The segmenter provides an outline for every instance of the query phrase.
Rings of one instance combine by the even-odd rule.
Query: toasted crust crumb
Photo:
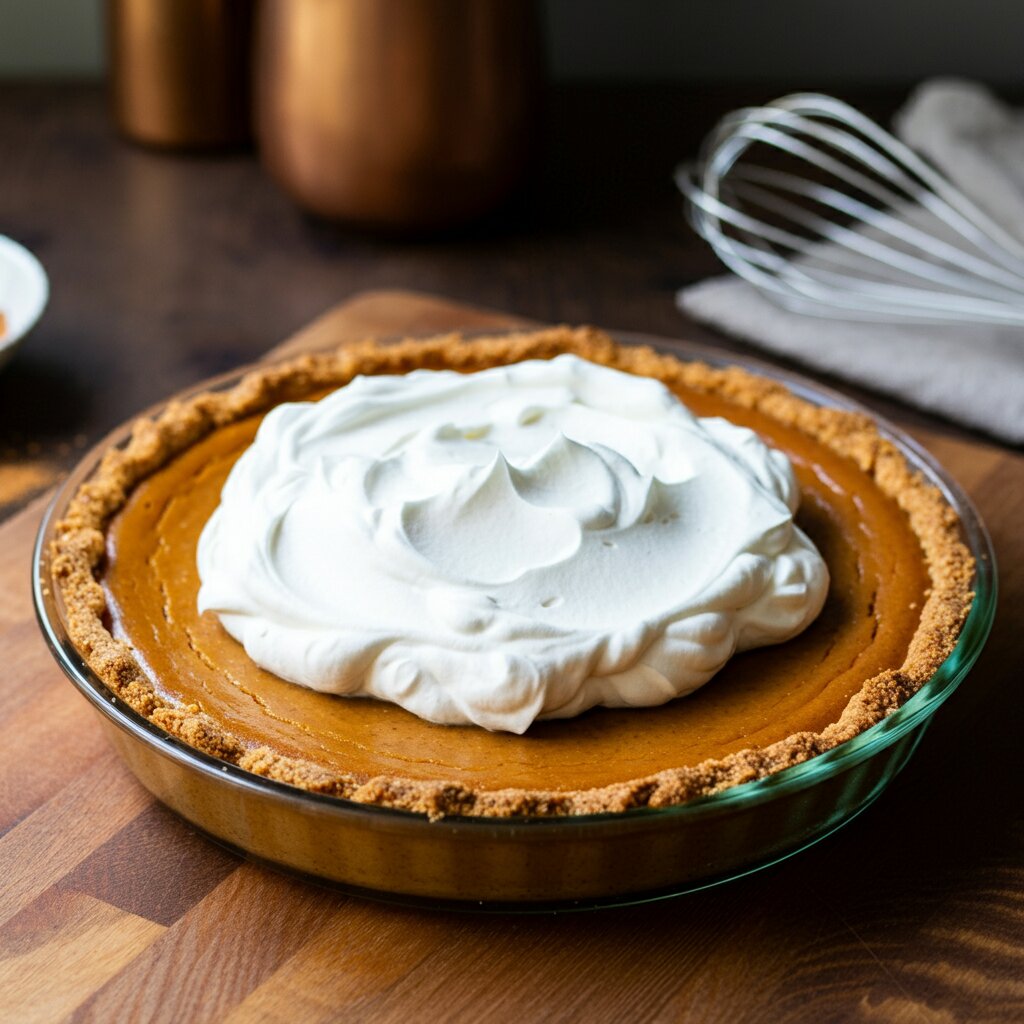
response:
[[[793,395],[784,385],[736,367],[716,368],[639,347],[622,346],[594,328],[555,328],[467,340],[456,334],[384,345],[369,340],[326,354],[305,356],[248,373],[235,387],[169,403],[156,418],[136,421],[127,445],[107,451],[93,477],[78,489],[57,527],[51,550],[53,580],[65,604],[68,634],[91,668],[116,695],[146,719],[194,747],[252,773],[315,792],[359,802],[420,813],[434,819],[452,815],[499,817],[586,815],[676,805],[775,773],[832,749],[885,718],[919,690],[952,651],[971,606],[974,561],[960,538],[958,518],[937,489],[926,482],[865,414],[816,406]],[[447,781],[423,781],[384,776],[363,780],[263,748],[251,749],[195,705],[178,706],[157,694],[128,645],[113,637],[104,623],[106,600],[96,575],[104,555],[104,529],[137,483],[216,428],[324,388],[340,387],[359,374],[403,373],[420,368],[471,371],[527,359],[551,358],[566,351],[598,363],[706,393],[713,393],[793,427],[855,462],[906,514],[924,552],[932,585],[903,665],[868,679],[837,720],[818,733],[802,732],[773,744],[599,788],[573,791],[475,790]]]

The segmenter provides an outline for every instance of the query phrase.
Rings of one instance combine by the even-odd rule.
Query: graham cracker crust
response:
[[[51,549],[53,581],[65,604],[68,635],[89,666],[113,693],[150,722],[199,750],[260,776],[329,796],[424,814],[433,819],[451,815],[496,817],[585,815],[676,805],[778,772],[838,746],[884,719],[921,688],[953,650],[971,606],[974,561],[960,538],[958,517],[936,488],[924,481],[867,415],[816,406],[792,394],[784,385],[736,367],[716,368],[640,347],[622,346],[594,328],[555,328],[467,340],[456,334],[384,345],[371,340],[253,370],[230,390],[205,392],[183,401],[171,401],[155,418],[138,420],[125,447],[107,450],[95,474],[76,492],[56,530]],[[403,373],[419,368],[473,370],[529,359],[550,358],[565,351],[614,368],[722,397],[796,428],[854,463],[904,511],[920,542],[932,584],[904,664],[868,679],[838,719],[820,732],[800,732],[772,744],[600,788],[572,791],[476,790],[449,781],[425,782],[384,775],[368,779],[330,772],[310,762],[281,756],[267,747],[249,748],[196,705],[178,706],[157,693],[129,645],[115,638],[105,625],[106,599],[97,575],[105,554],[105,528],[137,483],[213,430],[286,401],[300,400],[315,391],[343,385],[359,374]]]

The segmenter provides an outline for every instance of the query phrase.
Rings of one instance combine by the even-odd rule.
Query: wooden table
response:
[[[30,544],[40,510],[36,503],[0,527],[0,700],[6,711],[0,741],[0,1019],[101,1021],[131,1019],[179,1021],[478,1020],[922,1021],[1015,1020],[1023,1011],[1024,839],[1012,612],[1004,611],[983,661],[940,715],[915,758],[879,803],[846,829],[786,864],[717,889],[646,907],[558,917],[480,917],[399,909],[338,895],[245,862],[202,839],[143,792],[104,743],[91,713],[51,660],[34,626],[26,583]],[[1004,610],[1024,600],[1019,519],[1024,462],[1013,454],[919,434],[954,471],[981,507],[1004,561]],[[375,293],[350,301],[289,344],[302,350],[365,334],[498,325],[507,318],[404,293]]]
[[[255,358],[300,323],[354,290],[395,285],[438,290],[538,319],[582,322],[708,339],[674,311],[673,289],[714,270],[714,263],[684,228],[666,170],[737,97],[684,95],[672,90],[574,91],[552,97],[550,168],[512,211],[486,229],[440,240],[405,242],[356,237],[303,220],[266,182],[250,157],[174,159],[131,149],[111,138],[97,90],[78,86],[0,86],[0,229],[35,247],[52,273],[54,302],[30,344],[0,380],[0,604],[0,1021],[83,1021],[618,1020],[947,1022],[1024,1020],[1024,819],[1017,609],[1024,605],[1024,460],[973,436],[870,397],[869,403],[908,424],[965,485],[993,532],[1001,569],[1001,609],[989,646],[972,675],[940,713],[911,763],[879,802],[848,828],[789,862],[716,890],[646,907],[576,916],[487,918],[400,909],[347,898],[250,864],[213,846],[151,800],[107,749],[86,706],[46,654],[32,618],[27,585],[28,550],[41,506],[26,507],[97,435],[147,404],[209,373]],[[351,333],[494,323],[490,313],[380,292],[358,298],[305,345]],[[592,142],[597,124],[617,126],[606,158],[596,162]]]

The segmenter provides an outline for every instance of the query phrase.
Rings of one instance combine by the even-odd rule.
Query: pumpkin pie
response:
[[[253,370],[230,390],[211,390],[168,405],[155,417],[138,421],[126,446],[108,450],[97,471],[76,493],[56,531],[51,566],[72,642],[108,688],[153,724],[204,752],[259,775],[329,796],[427,814],[511,817],[578,815],[677,804],[774,773],[836,747],[883,719],[918,691],[953,650],[972,601],[973,560],[961,540],[956,513],[866,415],[812,405],[777,382],[736,367],[718,368],[614,341],[594,329],[552,329],[469,340],[454,336],[380,344],[370,341]],[[698,692],[655,708],[593,709],[573,719],[535,722],[523,735],[429,723],[390,703],[334,696],[291,684],[255,664],[213,613],[197,611],[196,545],[234,463],[250,445],[265,412],[283,402],[319,398],[362,374],[402,374],[421,367],[468,372],[563,353],[661,381],[698,416],[720,416],[753,430],[792,461],[803,495],[796,521],[822,553],[832,578],[823,610],[810,627],[788,642],[739,654]]]

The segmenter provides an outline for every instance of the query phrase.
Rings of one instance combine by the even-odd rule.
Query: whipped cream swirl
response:
[[[212,610],[255,662],[286,680],[331,693],[370,696],[396,703],[428,721],[523,733],[537,719],[573,716],[593,706],[655,706],[701,687],[739,650],[782,641],[804,629],[820,611],[828,585],[827,567],[792,518],[800,497],[789,460],[746,429],[717,418],[696,419],[663,384],[564,355],[467,374],[421,370],[402,376],[360,377],[317,403],[282,404],[266,416],[251,447],[236,462],[198,545],[199,611]]]

